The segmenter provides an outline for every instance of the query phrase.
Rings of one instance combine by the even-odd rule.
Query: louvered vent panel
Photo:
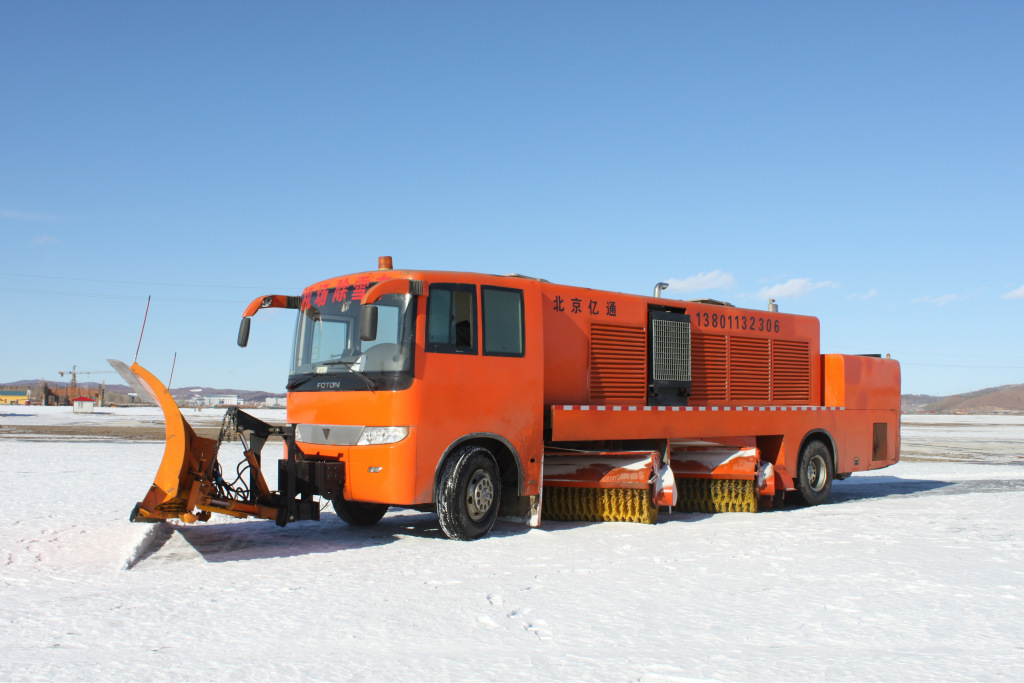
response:
[[[807,342],[780,340],[772,340],[771,356],[772,364],[772,400],[783,402],[810,402],[810,363],[809,346]]]
[[[727,398],[727,364],[726,339],[724,335],[707,334],[694,331],[691,338],[692,379],[691,398],[694,402],[723,401]]]
[[[769,401],[770,364],[769,339],[738,337],[734,336],[729,339],[729,399],[733,401]]]
[[[591,328],[590,373],[590,403],[599,405],[606,404],[644,404],[646,400],[646,363],[647,347],[645,330],[640,328],[593,324]]]

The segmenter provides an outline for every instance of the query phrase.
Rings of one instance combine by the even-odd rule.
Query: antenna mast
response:
[[[151,298],[151,294],[147,298],[147,305],[145,311],[144,318],[141,331],[140,332],[140,336],[133,364],[137,362],[137,360],[146,323],[148,316],[148,312],[150,304]],[[173,367],[172,372],[173,374]]]

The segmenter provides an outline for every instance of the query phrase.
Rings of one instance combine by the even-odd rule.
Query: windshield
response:
[[[361,302],[352,298],[352,286],[336,289],[324,289],[304,298],[300,309],[295,334],[289,386],[290,390],[310,391],[325,390],[392,390],[408,388],[411,384],[413,364],[413,341],[415,337],[415,303],[410,295],[386,294],[374,304],[378,310],[377,338],[369,341],[360,340],[360,325]]]

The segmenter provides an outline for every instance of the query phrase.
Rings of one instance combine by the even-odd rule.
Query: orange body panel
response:
[[[900,367],[896,361],[869,357],[832,354],[826,354],[822,356],[824,372],[824,406],[842,406],[848,409],[890,408],[900,404]]]
[[[347,392],[289,392],[287,406],[288,422],[295,424],[378,426],[410,426],[409,436],[395,444],[352,446],[342,446],[305,443],[297,439],[296,444],[307,457],[314,459],[341,460],[348,464],[344,494],[347,499],[401,505],[411,505],[422,501],[418,499],[419,487],[417,481],[417,449],[420,431],[415,425],[422,424],[422,413],[414,395],[405,391]],[[378,472],[370,472],[371,467],[383,468]]]
[[[654,472],[657,472],[660,455],[657,451],[638,452],[596,452],[575,454],[551,453],[545,455],[544,484],[572,488],[608,488],[643,489],[649,487]]]
[[[850,410],[839,407],[784,407],[774,406],[718,407],[696,406],[679,407],[587,406],[551,406],[551,434],[554,441],[603,440],[642,440],[655,438],[715,440],[741,436],[766,437],[781,437],[781,445],[775,454],[761,452],[761,457],[773,463],[778,474],[795,477],[799,449],[806,437],[814,431],[828,435],[835,444],[838,474],[878,468],[893,464],[898,460],[898,442],[899,414],[896,409]],[[875,424],[883,424],[890,439],[882,458],[875,459],[873,434]]]
[[[285,295],[269,295],[254,299],[246,308],[243,313],[243,317],[250,317],[254,315],[262,308],[288,308],[288,297]]]
[[[687,441],[685,445],[674,441],[671,446],[671,467],[676,476],[696,478],[752,480],[756,478],[760,459],[756,446],[750,445],[739,447],[722,445],[717,438],[704,442],[698,442],[699,445]]]

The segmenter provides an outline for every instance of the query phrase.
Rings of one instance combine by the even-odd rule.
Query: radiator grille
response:
[[[651,321],[653,340],[652,346],[653,380],[658,381],[673,381],[686,382],[691,380],[690,345],[690,326],[688,322],[655,318]]]
[[[748,401],[768,401],[770,396],[769,387],[770,372],[769,363],[769,340],[761,338],[733,337],[729,341],[729,394],[731,400]]]
[[[691,398],[695,401],[724,401],[727,397],[727,354],[726,337],[722,335],[695,333],[692,337],[692,377]]]
[[[809,346],[807,342],[780,340],[772,340],[771,357],[772,381],[772,401],[808,402],[810,398],[810,375]]]
[[[643,328],[607,325],[594,323],[591,330],[590,369],[590,404],[644,404],[646,400],[646,334]]]

